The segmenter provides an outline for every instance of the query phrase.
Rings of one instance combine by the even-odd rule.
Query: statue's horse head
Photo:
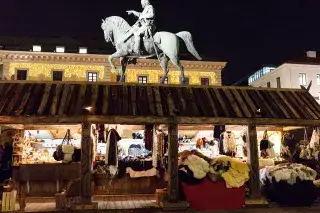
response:
[[[102,18],[102,22],[101,27],[104,32],[104,35],[106,42],[110,42],[115,43],[118,41],[116,40],[122,37],[125,33],[129,31],[131,27],[123,18],[116,16],[112,16],[110,17],[109,17],[104,20]]]

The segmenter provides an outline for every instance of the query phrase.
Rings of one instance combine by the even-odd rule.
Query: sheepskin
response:
[[[266,179],[269,179],[270,182],[272,182],[273,178],[278,182],[282,180],[287,182],[288,184],[293,185],[297,182],[297,178],[298,179],[302,181],[314,181],[317,175],[317,172],[312,169],[301,164],[279,164],[279,165],[263,168],[265,169],[260,170],[260,178],[262,183],[266,182]]]
[[[207,174],[209,171],[209,163],[205,160],[204,159],[199,157],[195,155],[189,155],[182,163],[182,165],[186,165],[193,173],[195,178],[199,179],[203,179]],[[181,166],[181,163],[180,164]]]
[[[238,188],[244,185],[247,180],[248,182],[249,178],[249,168],[248,164],[241,161],[237,159],[222,155],[212,159],[210,163],[210,172],[214,174],[215,173],[220,172],[217,169],[216,164],[222,165],[224,166],[220,169],[221,175],[221,177],[225,180],[227,189],[228,188]]]

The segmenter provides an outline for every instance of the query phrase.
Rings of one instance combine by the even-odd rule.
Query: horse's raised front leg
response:
[[[158,57],[160,57],[160,65],[163,71],[163,75],[160,80],[160,84],[164,84],[166,77],[167,79],[167,74],[169,73],[168,64],[169,59],[168,58],[165,54],[162,54]]]
[[[125,75],[126,69],[129,59],[128,57],[122,57],[120,58],[121,70],[121,76],[119,82],[125,82]]]

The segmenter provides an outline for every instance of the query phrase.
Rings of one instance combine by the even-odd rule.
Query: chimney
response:
[[[307,57],[310,58],[316,58],[317,56],[317,52],[315,51],[307,51],[306,54],[307,52]]]

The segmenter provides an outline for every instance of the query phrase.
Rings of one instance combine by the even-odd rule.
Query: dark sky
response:
[[[227,61],[228,65],[223,72],[224,83],[229,84],[253,72],[263,65],[278,63],[304,54],[304,51],[311,49],[318,49],[320,42],[320,0],[257,0],[253,1],[239,0],[230,1],[226,0],[215,1],[211,0],[150,0],[156,9],[156,22],[158,30],[176,32],[188,29],[193,35],[195,44],[200,54],[206,58]],[[103,39],[103,35],[100,27],[101,19],[109,16],[116,15],[123,17],[132,24],[136,21],[132,16],[128,16],[125,11],[131,9],[141,11],[140,0],[13,0],[1,2],[0,23],[0,35],[53,37],[67,36],[81,38]]]

